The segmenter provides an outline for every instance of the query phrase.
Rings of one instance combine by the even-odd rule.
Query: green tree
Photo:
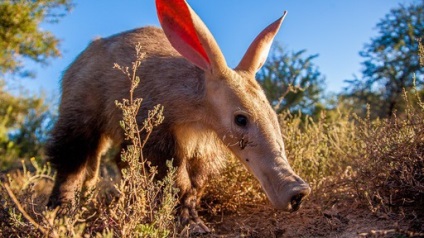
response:
[[[54,117],[50,111],[43,97],[37,96],[16,96],[9,93],[4,90],[4,83],[0,83],[0,170],[8,167],[15,162],[17,158],[39,155],[51,124],[54,120]]]
[[[58,48],[59,44],[59,40],[50,32],[41,29],[40,25],[44,23],[55,23],[69,11],[72,5],[71,0],[0,0],[0,122],[0,169],[6,168],[13,164],[17,157],[25,157],[39,155],[50,124],[54,119],[43,97],[41,96],[17,96],[6,91],[4,76],[8,74],[24,77],[33,75],[24,65],[24,59],[29,59],[42,64],[46,64],[49,58],[59,56],[60,52]]]
[[[56,22],[70,10],[72,5],[71,0],[39,0],[35,1],[29,0],[0,0],[0,77],[6,73],[19,74],[22,76],[31,76],[31,72],[24,69],[23,59],[27,58],[39,63],[46,64],[48,58],[60,56],[60,52],[58,48],[59,41],[51,32],[40,29],[40,24],[45,23],[52,23]]]
[[[268,60],[257,74],[257,79],[263,88],[268,99],[278,113],[287,109],[293,112],[301,112],[309,115],[314,114],[320,106],[318,101],[321,99],[325,82],[325,79],[316,66],[312,62],[318,55],[305,56],[306,50],[302,50],[295,52],[287,52],[279,45],[275,43]]]
[[[377,37],[372,38],[370,43],[366,44],[360,54],[364,59],[362,73],[362,77],[346,81],[350,84],[346,89],[344,96],[357,106],[361,106],[361,113],[364,113],[367,104],[371,105],[372,117],[391,117],[395,111],[403,111],[404,104],[402,96],[404,88],[407,92],[413,88],[415,83],[417,89],[422,90],[424,69],[420,68],[418,52],[418,39],[424,35],[424,0],[421,0],[407,6],[403,5],[391,10],[376,26],[379,33]]]

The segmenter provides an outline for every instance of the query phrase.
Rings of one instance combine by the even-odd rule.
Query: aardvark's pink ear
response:
[[[191,62],[204,70],[219,71],[225,67],[226,67],[226,62],[213,36],[203,22],[198,16],[184,0],[156,0],[157,13],[162,27],[168,39],[174,48],[183,56]]]
[[[251,44],[236,69],[241,70],[248,71],[252,73],[256,73],[262,66],[265,62],[267,58],[268,54],[274,38],[278,31],[287,13],[286,10],[282,17],[278,19],[263,30],[255,39]]]

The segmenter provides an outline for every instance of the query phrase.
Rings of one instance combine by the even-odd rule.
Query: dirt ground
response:
[[[249,237],[253,238],[300,237],[336,237],[340,238],[361,237],[424,237],[424,216],[416,214],[416,207],[410,213],[407,210],[394,213],[380,212],[372,213],[369,208],[365,206],[354,198],[345,193],[337,197],[323,199],[323,197],[318,193],[307,199],[303,204],[300,210],[294,213],[290,213],[282,212],[272,208],[267,202],[256,204],[241,204],[236,211],[229,212],[216,209],[209,209],[207,204],[204,202],[199,210],[199,213],[206,224],[213,232],[205,235],[199,235],[199,237],[211,238],[220,237]],[[40,183],[34,188],[38,193],[37,197],[46,199],[51,190],[52,184],[51,180],[44,183]],[[211,210],[219,210],[212,214]]]
[[[372,214],[367,208],[356,206],[354,203],[344,202],[339,203],[327,208],[322,207],[313,201],[307,201],[301,209],[297,212],[292,214],[280,212],[267,205],[245,205],[240,211],[230,214],[223,214],[212,216],[205,215],[208,225],[212,228],[214,232],[204,237],[297,237],[338,237],[342,238],[359,237],[424,237],[422,219],[417,219],[415,222],[398,215],[391,215],[393,216]],[[414,227],[415,233],[409,230]]]

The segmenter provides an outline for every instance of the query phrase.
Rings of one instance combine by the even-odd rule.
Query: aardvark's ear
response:
[[[168,39],[174,48],[183,56],[201,69],[210,71],[213,73],[221,72],[226,66],[225,58],[211,33],[199,17],[184,0],[156,0],[157,13],[162,27]]]
[[[240,62],[236,69],[246,71],[248,71],[252,73],[256,73],[262,66],[266,60],[267,57],[274,38],[278,31],[287,13],[286,10],[282,17],[278,19],[263,30],[255,39],[251,44]]]

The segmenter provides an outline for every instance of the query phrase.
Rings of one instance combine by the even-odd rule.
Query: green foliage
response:
[[[40,154],[49,129],[49,126],[54,119],[54,117],[50,111],[48,106],[45,101],[44,97],[40,96],[34,96],[30,97],[26,96],[16,96],[8,93],[2,85],[0,80],[0,169],[8,168],[18,158],[29,157]]]
[[[0,169],[8,168],[12,164],[15,157],[20,157],[31,156],[40,154],[48,130],[53,117],[44,101],[44,97],[36,96],[31,97],[18,95],[13,95],[6,90],[4,80],[2,76],[6,74],[19,74],[22,76],[31,76],[31,72],[25,69],[23,63],[24,57],[39,63],[46,64],[49,57],[56,57],[60,55],[58,48],[59,41],[50,32],[42,30],[39,26],[43,23],[52,23],[56,22],[68,12],[72,5],[71,0],[43,0],[37,1],[15,0],[1,0],[0,5],[0,118]]]
[[[423,67],[424,67],[424,46],[422,42],[422,38],[421,38],[417,40],[418,42],[418,47],[420,62],[420,66]]]
[[[408,91],[414,87],[414,73],[416,76],[415,85],[419,90],[423,90],[424,78],[424,69],[419,67],[419,58],[418,54],[419,48],[417,40],[421,38],[424,34],[424,0],[414,2],[410,6],[401,5],[397,8],[391,10],[377,25],[379,35],[371,40],[359,54],[365,59],[363,63],[362,77],[347,81],[349,84],[345,95],[349,101],[358,108],[358,112],[365,116],[366,110],[366,105],[370,104],[373,109],[371,117],[391,117],[395,111],[402,112],[405,108],[405,104],[402,104],[402,95],[404,88]]]
[[[72,5],[71,0],[39,0],[35,1],[19,0],[2,0],[0,3],[0,50],[0,74],[11,73],[19,73],[26,76],[30,75],[30,71],[25,71],[22,61],[25,57],[39,63],[46,63],[48,58],[52,57],[56,57],[60,55],[58,48],[59,40],[48,31],[42,30],[39,25],[44,22],[53,23],[69,11]]]
[[[292,113],[299,111],[305,114],[313,114],[314,110],[322,96],[325,78],[321,74],[316,66],[312,62],[318,55],[305,56],[306,49],[296,52],[286,52],[280,45],[275,44],[269,58],[257,75],[257,79],[264,90],[267,97],[278,113],[289,109]]]

